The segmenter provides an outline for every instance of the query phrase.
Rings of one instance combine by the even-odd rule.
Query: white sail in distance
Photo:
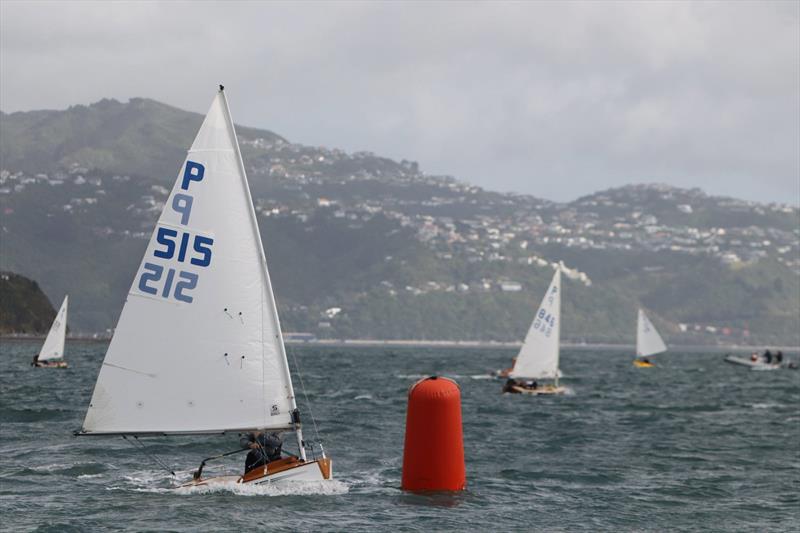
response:
[[[58,312],[55,317],[44,343],[39,353],[38,361],[49,361],[63,358],[64,354],[67,319],[68,294],[64,299]]]
[[[666,351],[667,347],[659,334],[651,322],[642,309],[638,309],[637,328],[636,351],[637,357],[648,357]]]
[[[83,425],[83,434],[151,434],[210,433],[291,428],[296,405],[275,303],[250,192],[225,94],[221,88],[214,100],[180,170],[136,274],[105,357]]]
[[[560,333],[561,274],[560,267],[556,267],[552,280],[538,309],[518,355],[510,376],[514,378],[547,379],[554,379],[560,376],[559,365]]]

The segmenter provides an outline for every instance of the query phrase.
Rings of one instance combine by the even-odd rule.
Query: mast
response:
[[[249,206],[250,218],[255,233],[261,262],[261,269],[269,299],[268,306],[273,316],[277,329],[275,335],[284,363],[284,372],[289,391],[289,399],[292,409],[292,426],[295,431],[301,460],[306,461],[306,456],[293,386],[283,339],[277,307],[271,283],[264,249],[259,230],[246,172],[229,106],[224,89],[224,85],[219,85],[219,91],[224,105],[225,113],[233,135],[232,143],[236,153],[239,169],[245,181],[244,188]],[[265,370],[262,362],[262,377]],[[262,328],[262,346],[263,342],[263,326]],[[262,298],[262,307],[264,302]]]
[[[562,286],[560,273],[561,271],[561,262],[559,262],[556,267],[556,271],[558,276],[558,291],[557,295],[559,304],[558,307],[558,316],[556,322],[556,359],[557,363],[554,383],[557,388],[559,385],[560,363],[560,340],[561,306],[561,296]]]

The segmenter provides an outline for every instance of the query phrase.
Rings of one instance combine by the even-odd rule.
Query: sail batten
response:
[[[516,378],[545,379],[555,379],[560,376],[559,363],[560,339],[560,316],[561,284],[560,267],[556,267],[556,271],[532,322],[516,360],[510,376]]]
[[[64,299],[55,317],[44,343],[41,348],[38,357],[38,361],[51,361],[63,358],[64,354],[67,320],[68,294]]]
[[[658,354],[667,350],[665,343],[652,323],[642,309],[639,309],[637,319],[636,357],[646,357]]]
[[[137,435],[200,434],[288,428],[293,426],[292,412],[296,406],[276,308],[252,200],[225,94],[221,90],[215,97],[167,199],[131,287],[125,304],[99,375],[81,434],[116,434]]]

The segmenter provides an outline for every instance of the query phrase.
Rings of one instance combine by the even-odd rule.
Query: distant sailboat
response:
[[[509,380],[503,389],[507,392],[531,394],[535,395],[562,394],[567,390],[559,385],[560,372],[559,368],[560,338],[561,266],[557,266],[553,278],[538,309],[510,373]],[[554,380],[553,384],[541,385],[535,380]]]
[[[44,343],[39,353],[34,359],[32,365],[36,367],[65,368],[69,365],[63,359],[64,355],[67,318],[68,294],[64,299],[58,312],[55,317]]]
[[[220,86],[161,214],[127,298],[99,374],[80,435],[155,435],[295,432],[299,453],[271,461],[242,474],[203,479],[201,465],[191,485],[227,482],[262,484],[290,480],[314,481],[332,478],[331,463],[321,448],[309,447],[313,458],[308,458],[269,274],[241,154],[225,94]]]
[[[654,326],[642,309],[639,308],[637,322],[636,357],[633,364],[638,367],[649,367],[656,366],[647,358],[666,351],[667,348],[663,340]]]

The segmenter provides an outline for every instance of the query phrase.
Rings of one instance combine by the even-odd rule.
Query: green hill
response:
[[[637,307],[645,307],[669,343],[719,342],[800,344],[800,209],[710,196],[697,189],[681,189],[660,185],[635,185],[599,192],[562,205],[523,195],[495,193],[447,177],[424,175],[416,163],[292,143],[270,131],[237,127],[284,328],[334,338],[521,340],[552,273],[551,263],[562,261],[575,272],[572,280],[565,277],[563,337],[576,341],[632,342]],[[0,267],[37,279],[48,295],[74,294],[71,324],[84,333],[112,330],[156,220],[202,117],[145,98],[123,103],[109,100],[65,110],[0,114],[0,239]]]
[[[55,310],[36,282],[25,277],[9,272],[0,272],[0,334],[42,334],[47,332],[55,316]]]

